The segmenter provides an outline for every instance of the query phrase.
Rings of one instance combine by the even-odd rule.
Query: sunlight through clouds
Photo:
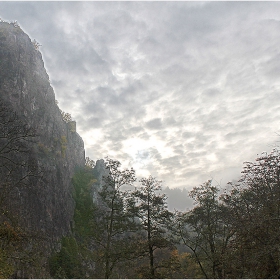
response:
[[[192,188],[211,178],[225,183],[239,176],[243,162],[253,160],[263,150],[269,151],[278,140],[280,113],[279,107],[280,75],[279,59],[280,31],[280,2],[94,2],[4,2],[0,3],[1,18],[12,21],[16,19],[25,32],[40,43],[45,65],[61,109],[70,113],[77,122],[77,130],[85,141],[86,154],[95,160],[108,156],[116,158],[128,166],[133,166],[139,174],[151,174],[165,181],[169,187]]]

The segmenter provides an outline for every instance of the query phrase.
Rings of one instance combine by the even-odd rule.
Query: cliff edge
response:
[[[0,219],[10,219],[17,222],[20,227],[44,237],[49,245],[49,250],[63,236],[71,232],[74,210],[74,201],[72,197],[71,179],[76,167],[84,166],[85,162],[84,144],[82,139],[75,130],[75,123],[68,123],[63,120],[60,110],[55,100],[55,95],[49,81],[49,77],[45,70],[43,61],[36,42],[32,42],[16,23],[0,22],[0,118],[2,117],[0,129],[0,172],[2,193],[8,193],[2,201],[0,207],[10,214]],[[19,123],[21,127],[14,134],[23,134],[28,131],[33,133],[26,138],[17,140],[18,150],[6,150],[8,141],[14,141],[9,131]],[[22,178],[25,183],[18,184]]]

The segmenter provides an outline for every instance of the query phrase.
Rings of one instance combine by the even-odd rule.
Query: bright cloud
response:
[[[85,141],[86,154],[95,160],[107,156],[115,157],[126,165],[134,166],[139,176],[154,175],[170,187],[191,188],[211,178],[223,184],[239,176],[244,161],[252,160],[263,151],[269,151],[278,140],[280,113],[279,93],[280,87],[279,47],[280,43],[280,3],[276,2],[0,2],[1,18],[12,21],[16,19],[26,32],[40,43],[45,64],[62,110],[70,112],[76,121],[78,131]]]

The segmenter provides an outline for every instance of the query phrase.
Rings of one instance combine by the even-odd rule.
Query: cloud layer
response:
[[[280,112],[280,65],[280,3],[276,2],[0,2],[0,17],[8,21],[17,20],[25,32],[40,43],[45,64],[62,110],[70,112],[77,123],[78,131],[85,141],[87,155],[95,160],[109,156],[135,168],[139,176],[153,175],[162,180],[166,186],[191,188],[211,178],[222,184],[239,176],[244,161],[253,160],[259,152],[269,151],[278,139]]]

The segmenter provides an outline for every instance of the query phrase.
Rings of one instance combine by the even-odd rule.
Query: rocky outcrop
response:
[[[37,136],[28,145],[28,153],[20,153],[16,154],[17,159],[26,162],[32,161],[39,176],[34,176],[28,186],[12,188],[10,199],[6,199],[6,205],[18,220],[19,225],[29,231],[38,233],[47,238],[51,246],[64,235],[71,231],[71,223],[73,219],[74,207],[74,201],[72,195],[71,179],[76,167],[84,165],[85,160],[83,139],[76,133],[76,123],[65,123],[55,99],[55,95],[49,81],[49,77],[45,70],[43,60],[37,44],[32,42],[28,36],[20,28],[17,24],[0,22],[0,100],[11,112],[15,112],[19,120],[35,131]]]
[[[92,186],[92,198],[94,203],[98,205],[99,203],[100,205],[100,199],[99,192],[101,191],[104,184],[104,177],[108,177],[109,175],[109,171],[110,170],[106,169],[105,161],[102,159],[100,159],[96,161],[96,164],[94,168],[93,169],[93,174],[96,181]]]

